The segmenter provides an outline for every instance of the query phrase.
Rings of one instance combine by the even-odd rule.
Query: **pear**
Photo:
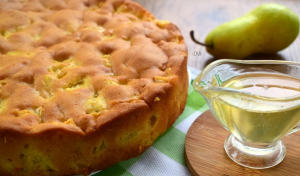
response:
[[[223,24],[217,27],[208,34],[205,41],[205,44],[207,52],[218,58],[242,59],[253,54],[262,53],[275,53],[287,47],[296,39],[299,32],[299,18],[293,11],[281,5],[273,3],[268,3],[259,6],[250,12],[239,18]],[[201,44],[200,42],[196,41],[193,35],[193,31],[191,31],[192,38],[196,43]]]

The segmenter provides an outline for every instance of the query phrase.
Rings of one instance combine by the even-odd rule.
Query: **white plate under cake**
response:
[[[128,0],[12,0],[10,1],[0,1],[0,157],[0,175],[58,175],[87,174],[93,171],[105,169],[121,161],[137,156],[147,149],[159,135],[165,132],[174,122],[182,112],[186,103],[188,83],[187,64],[187,48],[179,29],[173,24],[167,21],[158,20],[141,6]]]

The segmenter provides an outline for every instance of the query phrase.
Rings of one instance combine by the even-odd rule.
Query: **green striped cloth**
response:
[[[138,157],[123,161],[105,170],[95,172],[90,175],[93,176],[105,176],[109,175],[114,176],[142,176],[147,175],[158,176],[173,175],[184,176],[191,175],[186,165],[184,154],[185,153],[184,146],[186,134],[189,128],[194,121],[200,114],[208,109],[205,101],[201,95],[195,91],[194,91],[190,83],[188,97],[185,109],[181,115],[173,125],[173,126],[157,139],[154,144]],[[189,67],[190,80],[193,80],[199,71]]]

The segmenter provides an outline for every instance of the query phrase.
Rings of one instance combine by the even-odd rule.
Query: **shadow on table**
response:
[[[257,54],[249,56],[244,59],[241,60],[286,60],[284,56],[283,57],[280,53],[277,53],[273,54]],[[218,60],[218,59],[214,57],[211,57],[207,59],[204,64],[206,66],[215,61]]]
[[[258,54],[252,55],[248,57],[247,57],[243,60],[286,60],[284,56],[283,57],[280,53],[277,53],[273,54]]]

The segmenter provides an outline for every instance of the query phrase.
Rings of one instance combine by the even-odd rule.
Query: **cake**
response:
[[[105,169],[119,162],[139,155],[154,143],[156,138],[167,130],[175,121],[182,112],[185,106],[188,88],[187,59],[187,48],[180,30],[173,24],[167,21],[157,19],[140,5],[128,0],[15,0],[13,1],[0,1],[0,161],[0,175],[59,175],[88,174],[93,171]]]

